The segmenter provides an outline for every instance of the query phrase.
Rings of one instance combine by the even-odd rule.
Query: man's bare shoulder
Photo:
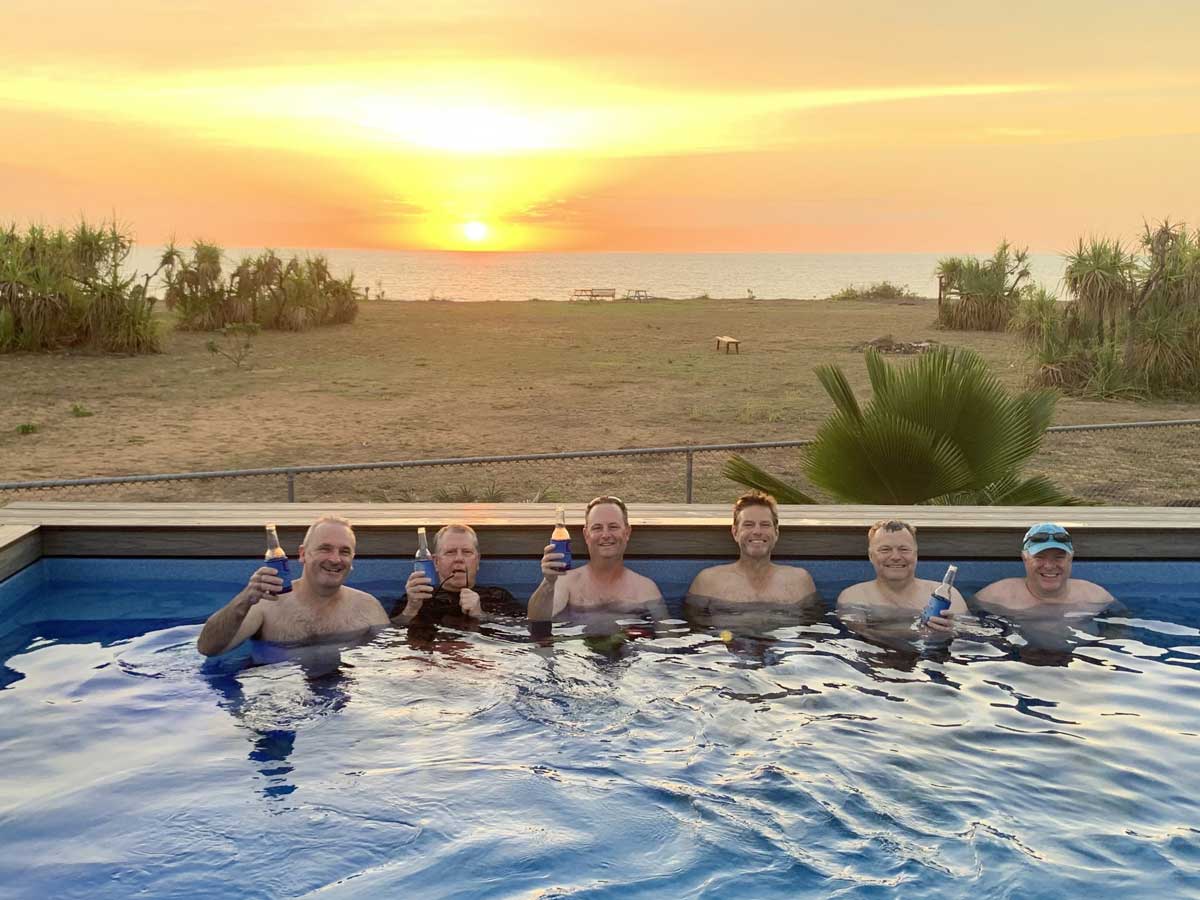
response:
[[[707,596],[714,589],[726,584],[734,572],[735,566],[731,564],[722,564],[705,568],[699,571],[693,579],[689,593]]]
[[[809,592],[815,590],[815,583],[810,573],[802,567],[783,564],[774,564],[773,569],[777,577],[781,579],[784,585],[790,588],[805,589]]]
[[[837,607],[848,606],[859,606],[870,603],[877,598],[874,582],[868,581],[849,586],[840,593],[837,600]]]
[[[1013,577],[1000,580],[988,585],[978,591],[975,595],[977,601],[984,604],[995,604],[1009,606],[1018,599],[1024,596],[1025,592],[1024,578]]]
[[[388,617],[380,601],[373,594],[354,588],[343,586],[343,599],[349,607],[368,616],[373,624],[384,624],[388,622]]]
[[[1109,605],[1119,603],[1111,593],[1101,585],[1081,579],[1071,579],[1069,583],[1069,589],[1072,605],[1089,607],[1097,612]]]
[[[634,590],[635,595],[633,599],[644,600],[651,600],[661,598],[661,591],[652,579],[631,570],[626,570],[630,585]]]

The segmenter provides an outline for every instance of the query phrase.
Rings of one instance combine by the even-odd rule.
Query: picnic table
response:
[[[608,288],[583,288],[573,290],[571,300],[615,300],[617,292],[616,289]]]
[[[730,347],[733,347],[736,353],[740,356],[740,341],[733,337],[725,335],[726,336],[716,336],[716,350],[719,351],[723,344],[728,355]]]

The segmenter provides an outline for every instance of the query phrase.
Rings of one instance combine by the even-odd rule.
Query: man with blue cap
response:
[[[1007,578],[989,585],[977,593],[975,599],[982,606],[999,610],[1062,609],[1099,611],[1116,601],[1105,588],[1091,582],[1070,577],[1074,552],[1072,538],[1068,531],[1058,524],[1048,522],[1034,525],[1025,533],[1022,548],[1025,576],[1021,578]]]

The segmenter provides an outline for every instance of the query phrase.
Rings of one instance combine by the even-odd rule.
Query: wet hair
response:
[[[909,531],[915,542],[917,534],[917,530],[915,526],[901,520],[878,520],[869,528],[868,535],[868,544],[880,530],[891,533],[898,532],[905,530]]]
[[[472,538],[475,550],[478,554],[479,548],[479,544],[478,535],[472,527],[463,523],[451,523],[440,529],[434,536],[432,552],[436,555],[438,554],[443,535],[454,533],[455,534],[467,534]]]
[[[326,514],[319,517],[307,530],[301,545],[307,547],[314,532],[321,524],[335,524],[344,526],[351,531],[353,536],[353,528],[349,520],[343,517],[331,514]]]
[[[629,524],[628,511],[624,501],[617,497],[609,495],[601,495],[591,500],[587,505],[585,512],[585,525],[591,511],[595,506],[605,504],[611,504],[617,506],[621,511],[625,526]]]
[[[737,526],[740,512],[747,507],[754,506],[764,506],[770,509],[774,525],[777,527],[779,523],[778,506],[774,496],[758,490],[751,490],[738,497],[733,506],[733,525]]]

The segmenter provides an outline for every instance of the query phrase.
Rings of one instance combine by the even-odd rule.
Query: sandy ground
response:
[[[206,334],[170,333],[162,355],[128,358],[73,354],[0,356],[0,481],[761,440],[810,437],[832,407],[812,372],[819,363],[838,362],[865,395],[866,374],[855,344],[888,334],[903,342],[929,339],[977,348],[1012,387],[1023,386],[1030,366],[1018,339],[1005,334],[940,332],[933,327],[934,303],[736,300],[629,303],[365,303],[355,324],[298,333],[265,333],[256,338],[247,370],[206,351]],[[544,491],[559,499],[580,499],[605,488],[645,499],[682,500],[682,461],[640,458],[630,464],[602,461],[499,467],[486,471],[443,469],[307,478],[300,499],[431,499],[439,487],[478,495],[491,487],[508,500],[532,499]],[[1057,424],[1200,417],[1200,404],[1062,401]],[[278,478],[179,484],[120,492],[128,499],[281,499]],[[710,454],[698,462],[698,498],[723,499],[735,490],[715,474],[725,454]],[[738,336],[741,354],[714,351],[715,334]],[[793,450],[763,458],[788,472],[798,469]],[[1098,482],[1110,477],[1112,460],[1088,460]],[[1168,479],[1194,478],[1195,465]],[[24,423],[37,425],[36,434],[18,434]],[[73,415],[76,404],[93,415]]]

